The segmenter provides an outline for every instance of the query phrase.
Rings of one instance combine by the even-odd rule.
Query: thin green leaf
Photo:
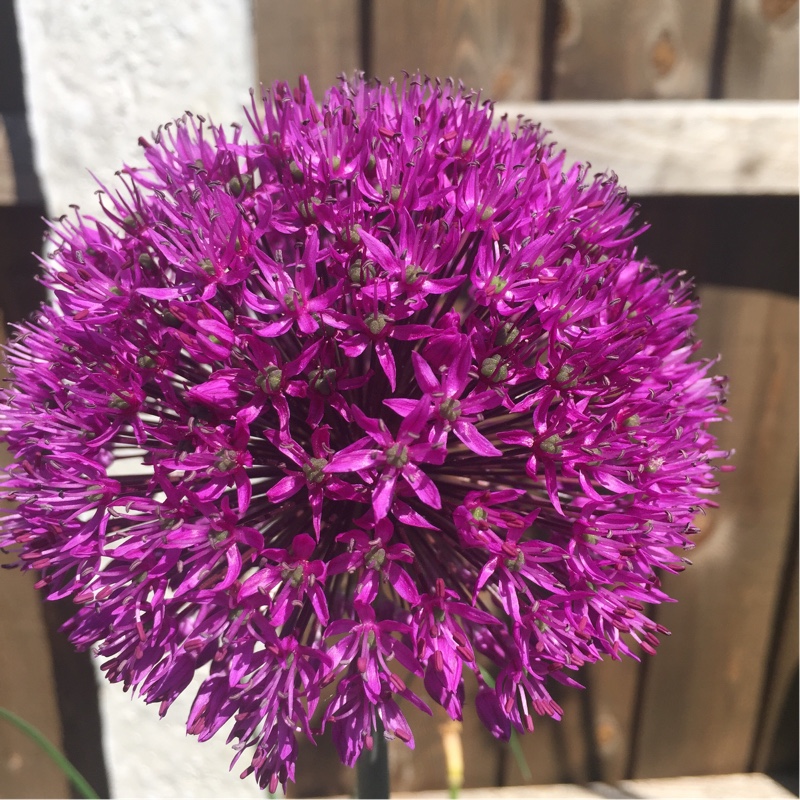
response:
[[[0,706],[0,718],[5,719],[19,730],[31,738],[52,760],[72,783],[81,795],[88,800],[99,800],[98,795],[86,780],[54,745],[35,727],[14,713]]]
[[[528,766],[523,753],[519,736],[516,731],[512,729],[509,743],[511,750],[521,774],[526,783],[530,783],[532,779],[532,773]]]
[[[526,762],[522,749],[519,737],[516,731],[512,727],[509,745],[521,774],[527,784],[532,780],[532,773]],[[491,675],[484,667],[480,666],[479,668],[483,679],[490,688],[495,689],[495,680]]]
[[[479,665],[480,672],[483,679],[490,689],[494,689],[496,684],[495,680],[491,674],[484,667]]]

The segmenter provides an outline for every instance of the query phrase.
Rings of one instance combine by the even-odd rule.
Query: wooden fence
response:
[[[797,239],[796,132],[793,109],[774,101],[797,100],[797,0],[333,0],[253,0],[259,78],[265,83],[306,73],[319,93],[340,73],[361,69],[384,80],[405,70],[459,78],[496,100],[544,120],[574,158],[606,157],[633,191],[651,228],[640,248],[665,268],[684,268],[698,277],[703,308],[699,328],[705,355],[723,354],[720,369],[731,378],[730,409],[735,422],[719,429],[722,446],[736,449],[736,472],[724,474],[719,510],[705,517],[690,570],[664,586],[679,602],[652,611],[673,632],[655,659],[598,664],[581,675],[587,691],[564,691],[556,698],[566,711],[563,723],[544,720],[521,743],[533,783],[577,782],[797,767],[797,452],[798,428]],[[94,690],[87,660],[70,652],[56,632],[58,609],[45,614],[25,577],[4,575],[0,585],[0,643],[12,641],[15,648],[0,647],[0,699],[30,697],[25,710],[105,793]],[[7,321],[25,315],[40,297],[30,275],[19,268],[42,234],[36,180],[27,163],[22,102],[0,105],[0,302]],[[430,721],[410,711],[418,749],[391,748],[393,786],[399,790],[445,787],[442,714]],[[510,750],[492,739],[469,712],[460,731],[465,754],[465,786],[520,784],[526,780]],[[0,796],[64,796],[67,787],[11,733],[0,727]],[[353,775],[340,766],[328,739],[302,750],[295,796],[349,792]]]
[[[383,80],[406,71],[455,77],[514,111],[543,121],[572,157],[597,162],[604,157],[636,195],[652,228],[640,246],[665,268],[683,268],[699,277],[703,310],[698,331],[707,355],[723,354],[720,369],[731,377],[730,407],[735,423],[719,430],[723,446],[736,448],[737,471],[723,476],[721,509],[707,517],[692,557],[695,567],[664,585],[679,602],[652,611],[673,633],[653,659],[596,665],[582,675],[587,691],[561,691],[565,717],[561,724],[544,720],[521,743],[534,783],[574,782],[765,769],[785,733],[779,720],[797,682],[796,534],[797,426],[797,303],[796,170],[786,170],[785,147],[796,152],[795,109],[782,108],[776,129],[774,100],[797,99],[797,3],[777,0],[662,0],[490,0],[278,2],[255,2],[259,78],[266,84],[305,73],[319,93],[339,74],[360,69]],[[394,787],[408,789],[446,786],[441,715],[428,724],[420,713],[412,722],[419,743],[413,755],[401,745],[391,751]],[[473,715],[465,716],[462,733],[467,787],[525,783],[511,752],[488,737]],[[328,741],[302,752],[308,769],[298,769],[297,796],[350,791],[353,777],[340,767]],[[633,100],[637,103],[542,103],[541,101]],[[722,99],[729,103],[674,103]],[[724,132],[708,133],[716,119]]]
[[[432,75],[457,77],[497,101],[525,100],[708,99],[722,98],[795,99],[798,93],[797,56],[797,4],[792,0],[564,0],[328,0],[324,3],[313,0],[254,0],[260,78],[265,82],[307,74],[315,90],[328,86],[336,74],[361,69],[382,79],[417,69]]]

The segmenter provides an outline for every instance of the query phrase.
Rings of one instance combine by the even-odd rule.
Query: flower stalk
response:
[[[388,748],[384,733],[382,722],[378,720],[377,727],[372,736],[373,748],[364,750],[359,757],[356,766],[357,773],[356,796],[364,800],[383,799],[390,797],[390,780],[389,771]]]

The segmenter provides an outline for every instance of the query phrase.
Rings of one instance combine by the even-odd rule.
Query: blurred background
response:
[[[719,509],[703,518],[691,569],[676,579],[664,576],[665,590],[680,602],[652,609],[652,615],[673,632],[654,659],[596,665],[580,677],[587,691],[565,690],[555,696],[566,712],[562,723],[543,720],[520,743],[526,766],[468,715],[459,729],[409,711],[418,749],[391,748],[392,787],[399,792],[447,787],[443,739],[457,734],[464,750],[466,788],[539,783],[618,783],[627,779],[767,771],[796,792],[798,761],[798,203],[797,190],[798,4],[796,0],[227,0],[104,2],[100,0],[0,0],[0,309],[7,325],[31,312],[43,297],[32,252],[39,252],[46,217],[58,217],[74,202],[91,209],[95,185],[86,168],[108,182],[122,163],[138,163],[136,139],[189,109],[220,122],[242,121],[250,85],[307,74],[319,98],[340,73],[360,70],[384,81],[405,71],[457,78],[501,104],[501,110],[541,120],[572,160],[589,160],[598,172],[612,167],[640,207],[640,219],[651,226],[639,239],[639,250],[665,269],[684,269],[695,276],[703,306],[697,331],[706,356],[722,355],[718,370],[730,376],[732,423],[718,430],[722,447],[735,449],[736,472],[723,474]],[[183,732],[189,701],[174,707],[168,719],[98,679],[88,654],[75,654],[58,631],[70,605],[42,603],[29,576],[10,571],[0,575],[0,703],[44,730],[104,797],[260,796],[255,784],[226,773],[231,753],[222,740],[200,745]],[[21,735],[0,721],[0,797],[65,797],[72,791],[60,773]],[[302,749],[293,796],[349,794],[354,781],[326,739]]]

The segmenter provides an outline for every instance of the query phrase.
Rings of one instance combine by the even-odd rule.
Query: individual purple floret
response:
[[[683,569],[696,514],[712,504],[718,450],[708,425],[724,417],[724,380],[711,376],[691,334],[697,306],[684,274],[663,274],[635,253],[634,209],[614,178],[573,165],[528,121],[495,120],[491,105],[451,83],[408,78],[401,84],[369,85],[357,78],[329,91],[318,106],[304,78],[295,90],[282,83],[252,101],[250,134],[224,131],[191,114],[142,141],[149,168],[122,170],[123,190],[102,194],[104,216],[74,215],[53,225],[55,251],[43,278],[55,301],[20,327],[6,354],[12,383],[3,396],[0,424],[14,460],[4,480],[5,498],[17,501],[0,531],[0,545],[15,552],[50,598],[72,597],[80,608],[67,627],[75,646],[95,649],[109,679],[134,688],[164,713],[197,673],[203,674],[187,730],[205,740],[225,726],[262,788],[294,779],[298,735],[330,729],[343,761],[351,767],[379,729],[414,746],[401,699],[428,711],[418,692],[461,719],[466,670],[478,677],[477,714],[496,737],[533,729],[535,715],[561,716],[548,687],[588,662],[654,651],[663,628],[647,617],[644,605],[666,601],[657,574]]]

